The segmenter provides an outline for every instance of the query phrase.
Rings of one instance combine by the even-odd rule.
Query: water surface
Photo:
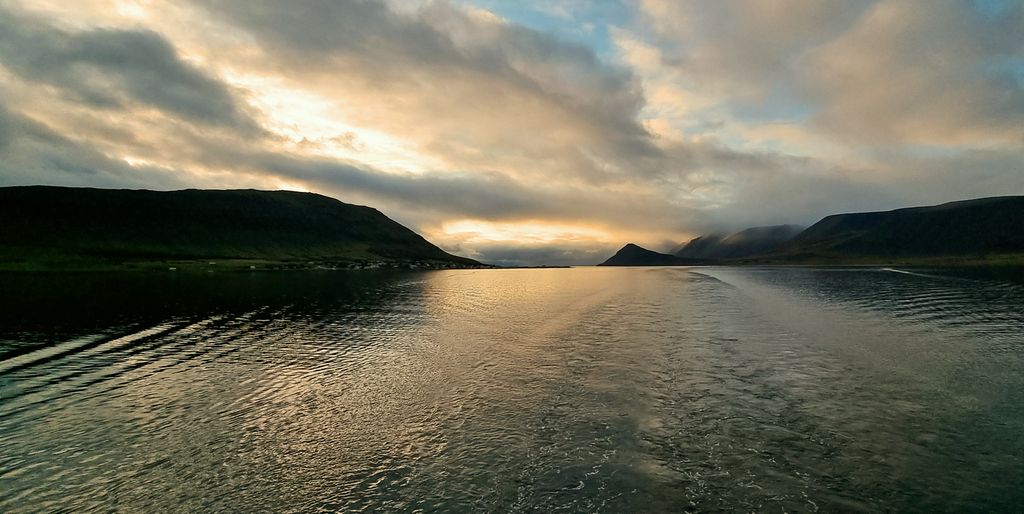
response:
[[[1024,500],[1024,286],[907,270],[781,268],[579,268],[575,269],[174,274],[0,275],[0,511],[562,511],[575,512],[706,511],[1014,511]]]

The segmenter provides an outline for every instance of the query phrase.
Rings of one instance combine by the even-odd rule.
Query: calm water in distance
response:
[[[333,511],[637,512],[666,511],[1019,511],[1024,505],[1024,286],[1008,282],[879,269],[747,268],[578,268],[566,269],[393,272],[163,273],[0,276],[0,511],[286,512]]]

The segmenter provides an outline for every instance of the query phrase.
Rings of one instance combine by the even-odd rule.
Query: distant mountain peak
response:
[[[633,243],[627,243],[614,255],[599,265],[604,266],[680,266],[702,264],[703,262],[698,260],[681,258],[676,256],[653,251],[642,247]]]

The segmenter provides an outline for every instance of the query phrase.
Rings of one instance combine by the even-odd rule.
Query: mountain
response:
[[[712,253],[715,253],[715,249],[727,235],[723,234],[707,234],[699,236],[681,244],[670,250],[670,254],[678,256],[705,256]]]
[[[1019,262],[1024,259],[1024,196],[1005,196],[954,202],[934,206],[898,209],[891,211],[831,215],[826,217],[774,251],[760,257],[776,261],[838,263],[875,262],[945,262],[1007,260]]]
[[[725,260],[742,258],[771,252],[800,233],[803,227],[792,225],[775,225],[777,226],[754,227],[729,235],[715,234],[701,236],[681,245],[672,251],[674,255],[685,258],[698,259]]]
[[[0,187],[0,267],[20,269],[117,266],[126,263],[217,260],[270,262],[274,263],[348,265],[418,263],[435,267],[480,265],[475,261],[447,253],[373,208],[351,205],[322,195],[285,191],[229,190],[185,190],[168,192],[39,186]]]
[[[598,266],[681,266],[701,264],[706,262],[695,259],[685,259],[673,255],[660,253],[646,249],[634,244],[630,243],[622,248],[614,255]]]
[[[676,248],[671,255],[657,253],[629,244],[602,265],[677,265],[718,263],[729,264],[889,264],[953,265],[974,264],[1024,265],[1024,196],[1004,196],[953,202],[932,206],[897,209],[889,211],[829,215],[804,231],[793,225],[756,227],[729,235],[714,234],[698,237]]]

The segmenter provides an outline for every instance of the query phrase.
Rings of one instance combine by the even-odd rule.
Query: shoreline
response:
[[[178,272],[313,271],[348,271],[403,270],[412,271],[470,269],[476,270],[487,269],[566,269],[578,267],[698,268],[711,267],[750,268],[882,268],[886,267],[948,269],[985,269],[1024,270],[1024,257],[1014,256],[1010,258],[955,259],[943,258],[905,261],[797,262],[718,262],[702,264],[676,265],[556,265],[510,266],[456,263],[436,261],[397,261],[375,260],[353,261],[324,261],[229,259],[118,261],[86,260],[0,262],[0,273]]]

